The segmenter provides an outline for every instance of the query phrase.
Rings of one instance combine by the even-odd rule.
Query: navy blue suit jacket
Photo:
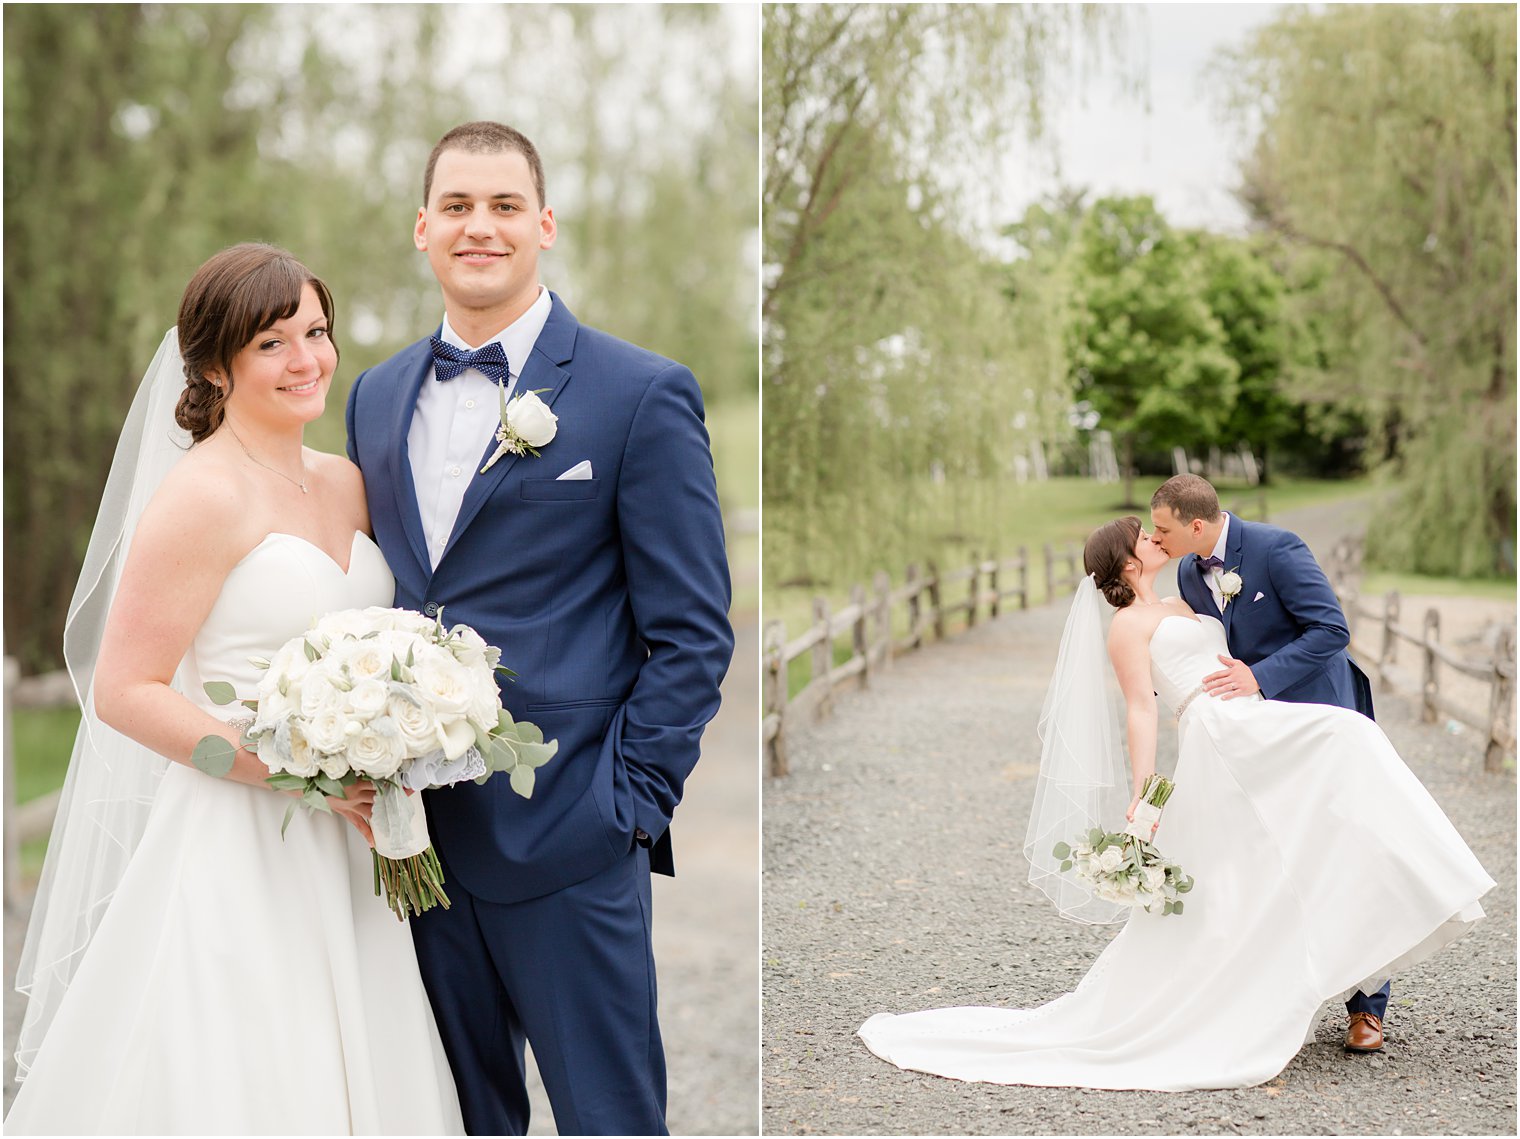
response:
[[[514,717],[531,721],[559,743],[558,755],[538,771],[532,800],[517,797],[504,777],[424,793],[432,840],[451,872],[474,895],[501,904],[539,896],[595,875],[632,850],[637,830],[649,835],[651,870],[673,874],[668,825],[699,752],[702,731],[719,706],[719,686],[733,651],[727,558],[700,389],[688,368],[581,324],[552,293],[552,310],[518,382],[517,391],[539,390],[558,418],[557,434],[540,455],[505,456],[484,475],[477,473],[496,445],[485,447],[436,570],[431,567],[416,500],[407,437],[418,392],[432,365],[428,339],[420,340],[355,379],[346,410],[349,456],[362,470],[375,537],[397,580],[395,605],[431,614],[443,606],[445,624],[467,623],[502,651],[502,663],[520,675],[502,685],[503,703]],[[556,482],[558,474],[589,459],[595,478]]]
[[[1370,718],[1373,714],[1370,683],[1348,656],[1349,630],[1343,611],[1325,575],[1303,541],[1290,532],[1265,524],[1248,522],[1230,516],[1223,568],[1238,573],[1244,585],[1221,615],[1198,569],[1197,555],[1185,555],[1178,564],[1178,583],[1183,598],[1195,612],[1220,618],[1225,627],[1231,655],[1247,663],[1266,698],[1293,702],[1330,704],[1362,712]]]

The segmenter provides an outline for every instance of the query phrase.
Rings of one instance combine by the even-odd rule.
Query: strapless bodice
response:
[[[254,697],[262,674],[249,658],[271,659],[280,646],[309,627],[315,618],[334,610],[393,604],[395,582],[376,543],[358,530],[351,541],[347,571],[308,539],[281,532],[270,533],[231,569],[212,608],[193,641],[179,673],[186,697],[222,720],[249,714],[239,703],[219,707],[211,704],[202,686],[207,681],[231,682],[239,699]]]
[[[1204,677],[1223,668],[1218,656],[1229,652],[1223,625],[1217,618],[1202,613],[1196,620],[1172,613],[1163,618],[1153,632],[1150,644],[1152,680],[1160,701],[1175,713],[1183,703],[1201,684]]]

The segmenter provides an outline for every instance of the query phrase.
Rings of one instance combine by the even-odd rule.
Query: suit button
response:
[[[435,602],[428,602],[424,607],[424,615],[431,617],[436,617],[439,607]]]
[[[642,845],[648,845],[650,841],[650,835],[641,828],[636,828],[635,834],[635,838],[638,843]]]

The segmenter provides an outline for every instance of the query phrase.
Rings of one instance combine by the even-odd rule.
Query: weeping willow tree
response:
[[[991,540],[970,530],[994,512],[1014,455],[1049,420],[1049,391],[1069,387],[1058,337],[1045,322],[1061,298],[1033,289],[1023,307],[1008,298],[1006,269],[992,252],[993,236],[974,220],[996,178],[1001,144],[1015,135],[1039,136],[1041,100],[1079,41],[1096,45],[1117,23],[1094,10],[1036,6],[924,5],[774,5],[764,8],[762,186],[765,214],[762,298],[765,554],[768,581],[824,581],[921,556],[914,538],[930,528],[941,536]]]
[[[1224,58],[1220,71],[1241,120],[1257,134],[1243,173],[1242,196],[1259,225],[1280,239],[1305,270],[1319,275],[1319,287],[1294,299],[1312,309],[1328,362],[1298,389],[1306,401],[1331,400],[1361,407],[1380,428],[1378,445],[1399,488],[1398,506],[1368,534],[1368,557],[1389,568],[1469,578],[1513,571],[1516,506],[1515,310],[1516,18],[1513,6],[1352,6],[1293,12],[1256,32],[1244,47]]]

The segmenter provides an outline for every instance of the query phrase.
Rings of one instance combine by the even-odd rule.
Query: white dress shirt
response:
[[[1222,575],[1230,568],[1222,565],[1218,567],[1211,567],[1205,579],[1219,612],[1223,614],[1225,606],[1221,585]],[[1224,523],[1211,556],[1218,558],[1223,562],[1227,546],[1227,541],[1231,516],[1227,512],[1223,512]]]
[[[486,449],[499,424],[499,396],[496,383],[472,367],[449,382],[436,382],[431,367],[418,396],[407,436],[409,455],[421,521],[433,568],[437,566],[455,524],[467,488],[484,461]],[[510,376],[505,392],[509,399],[553,305],[548,291],[540,286],[538,297],[524,314],[485,343],[500,342],[506,355]],[[443,342],[473,352],[485,345],[468,345],[451,327],[445,315],[440,335]]]

